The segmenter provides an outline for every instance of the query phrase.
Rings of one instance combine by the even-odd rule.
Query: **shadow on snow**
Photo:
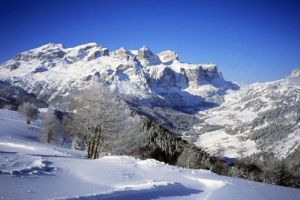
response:
[[[157,186],[153,188],[149,189],[138,190],[118,191],[114,192],[110,194],[102,194],[90,196],[78,197],[74,198],[75,199],[86,200],[121,200],[127,199],[134,200],[142,200],[140,199],[147,200],[156,199],[162,197],[170,197],[187,196],[198,193],[203,192],[203,191],[186,187],[180,183],[172,183],[174,184],[170,184],[163,186]],[[72,200],[73,198],[69,198],[68,200]]]

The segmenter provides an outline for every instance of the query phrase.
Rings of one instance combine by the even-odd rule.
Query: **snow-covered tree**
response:
[[[59,138],[57,138],[61,131],[61,128],[60,123],[56,116],[53,112],[49,111],[44,115],[44,116],[42,132],[42,137],[47,143],[51,143],[58,139]]]
[[[18,111],[23,114],[25,115],[27,125],[28,124],[30,124],[32,120],[36,118],[39,112],[37,107],[35,105],[28,102],[26,102],[24,103],[18,107]]]
[[[61,124],[62,132],[62,141],[61,145],[62,147],[69,137],[73,136],[73,132],[74,120],[72,116],[70,115],[63,115]]]
[[[130,130],[133,119],[130,114],[130,110],[126,107],[124,102],[119,99],[106,88],[98,83],[96,83],[82,91],[76,96],[70,105],[70,109],[74,112],[74,126],[76,135],[84,140],[87,148],[87,158],[94,159],[99,158],[100,148],[105,149],[114,146],[113,143],[119,143],[121,139],[129,138],[129,134],[134,133]]]

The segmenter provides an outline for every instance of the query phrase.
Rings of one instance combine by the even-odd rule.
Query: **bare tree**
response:
[[[53,112],[49,111],[44,115],[43,127],[42,132],[42,136],[44,140],[48,143],[52,143],[53,142],[57,139],[58,139],[57,137],[61,131],[60,128],[60,123],[59,121]]]
[[[63,133],[62,137],[62,141],[61,146],[63,146],[67,139],[71,137],[73,134],[74,119],[73,118],[71,115],[63,115],[62,122],[62,135]]]
[[[124,138],[124,134],[128,134],[131,127],[129,121],[133,119],[130,114],[130,110],[126,107],[124,103],[114,95],[106,88],[98,83],[91,86],[83,91],[80,92],[71,104],[70,108],[74,113],[74,118],[75,132],[77,136],[82,138],[85,142],[87,150],[87,157],[91,159],[95,159],[99,157],[100,148],[106,148],[103,144],[108,144],[109,147],[112,143],[112,142],[117,141],[121,138]],[[104,143],[106,141],[111,141],[108,143]]]
[[[26,119],[26,123],[29,124],[30,124],[32,120],[36,118],[39,112],[37,107],[35,105],[28,102],[26,102],[24,103],[18,107],[18,111],[23,114],[25,115]]]

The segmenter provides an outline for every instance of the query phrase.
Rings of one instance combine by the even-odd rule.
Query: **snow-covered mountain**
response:
[[[165,51],[155,55],[149,48],[143,47],[138,50],[127,50],[123,48],[111,52],[107,49],[95,43],[91,43],[71,48],[65,48],[60,44],[49,44],[21,53],[0,66],[0,79],[9,83],[15,86],[19,86],[29,92],[36,94],[38,98],[47,102],[57,102],[60,97],[68,95],[71,90],[83,87],[91,82],[91,80],[98,80],[104,82],[113,88],[117,88],[126,100],[133,104],[176,108],[182,110],[217,105],[223,102],[223,96],[226,91],[230,89],[238,89],[239,87],[235,84],[224,80],[216,65],[212,64],[190,64],[180,62],[176,53],[172,51]]]
[[[257,152],[272,152],[281,159],[299,153],[300,133],[299,125],[300,117],[300,68],[293,71],[291,75],[281,80],[264,83],[258,83],[240,86],[224,79],[217,66],[213,64],[192,64],[181,62],[177,53],[169,50],[156,54],[146,47],[136,50],[129,50],[122,48],[111,52],[107,49],[95,43],[91,43],[71,48],[65,48],[60,44],[49,44],[19,54],[12,59],[0,65],[0,93],[2,98],[7,98],[7,89],[9,85],[19,88],[35,96],[39,99],[51,105],[60,106],[64,103],[63,99],[69,95],[75,89],[80,89],[95,81],[103,82],[116,91],[138,111],[151,117],[158,121],[174,132],[215,154],[230,157],[237,157],[245,155],[250,155]]]
[[[224,96],[224,102],[221,106],[196,114],[200,122],[192,127],[197,134],[193,136],[193,140],[198,145],[204,147],[209,151],[213,153],[220,153],[230,157],[239,157],[244,155],[248,155],[259,152],[273,152],[278,158],[284,158],[292,154],[299,155],[300,146],[300,68],[293,70],[291,75],[281,80],[263,83],[255,83],[248,86],[243,86],[237,91],[232,91]],[[300,161],[299,156],[298,157],[298,164]]]

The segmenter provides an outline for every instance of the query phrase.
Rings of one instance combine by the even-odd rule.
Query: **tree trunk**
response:
[[[92,159],[92,141],[93,143],[92,138],[90,135],[88,138],[88,158],[91,159]]]
[[[99,158],[100,151],[101,137],[101,131],[99,131],[97,143],[98,145],[96,149],[96,157]]]
[[[93,141],[91,150],[93,151],[91,153],[92,159],[96,159],[94,157],[95,152],[96,140],[96,136],[95,135],[91,138],[93,138],[92,141]]]
[[[93,154],[94,159],[95,159],[99,158],[100,148],[100,136],[98,133],[95,137],[96,145],[95,143],[94,152],[94,156]]]
[[[91,159],[95,159],[99,158],[100,151],[101,137],[101,128],[98,128],[98,126],[95,130],[95,134],[92,136],[89,137],[91,138],[87,141],[89,141],[88,146],[88,158]]]
[[[66,137],[64,137],[62,143],[61,142],[61,146],[62,148],[66,140]]]
[[[47,143],[51,143],[52,139],[52,131],[51,128],[48,132],[47,139]]]

